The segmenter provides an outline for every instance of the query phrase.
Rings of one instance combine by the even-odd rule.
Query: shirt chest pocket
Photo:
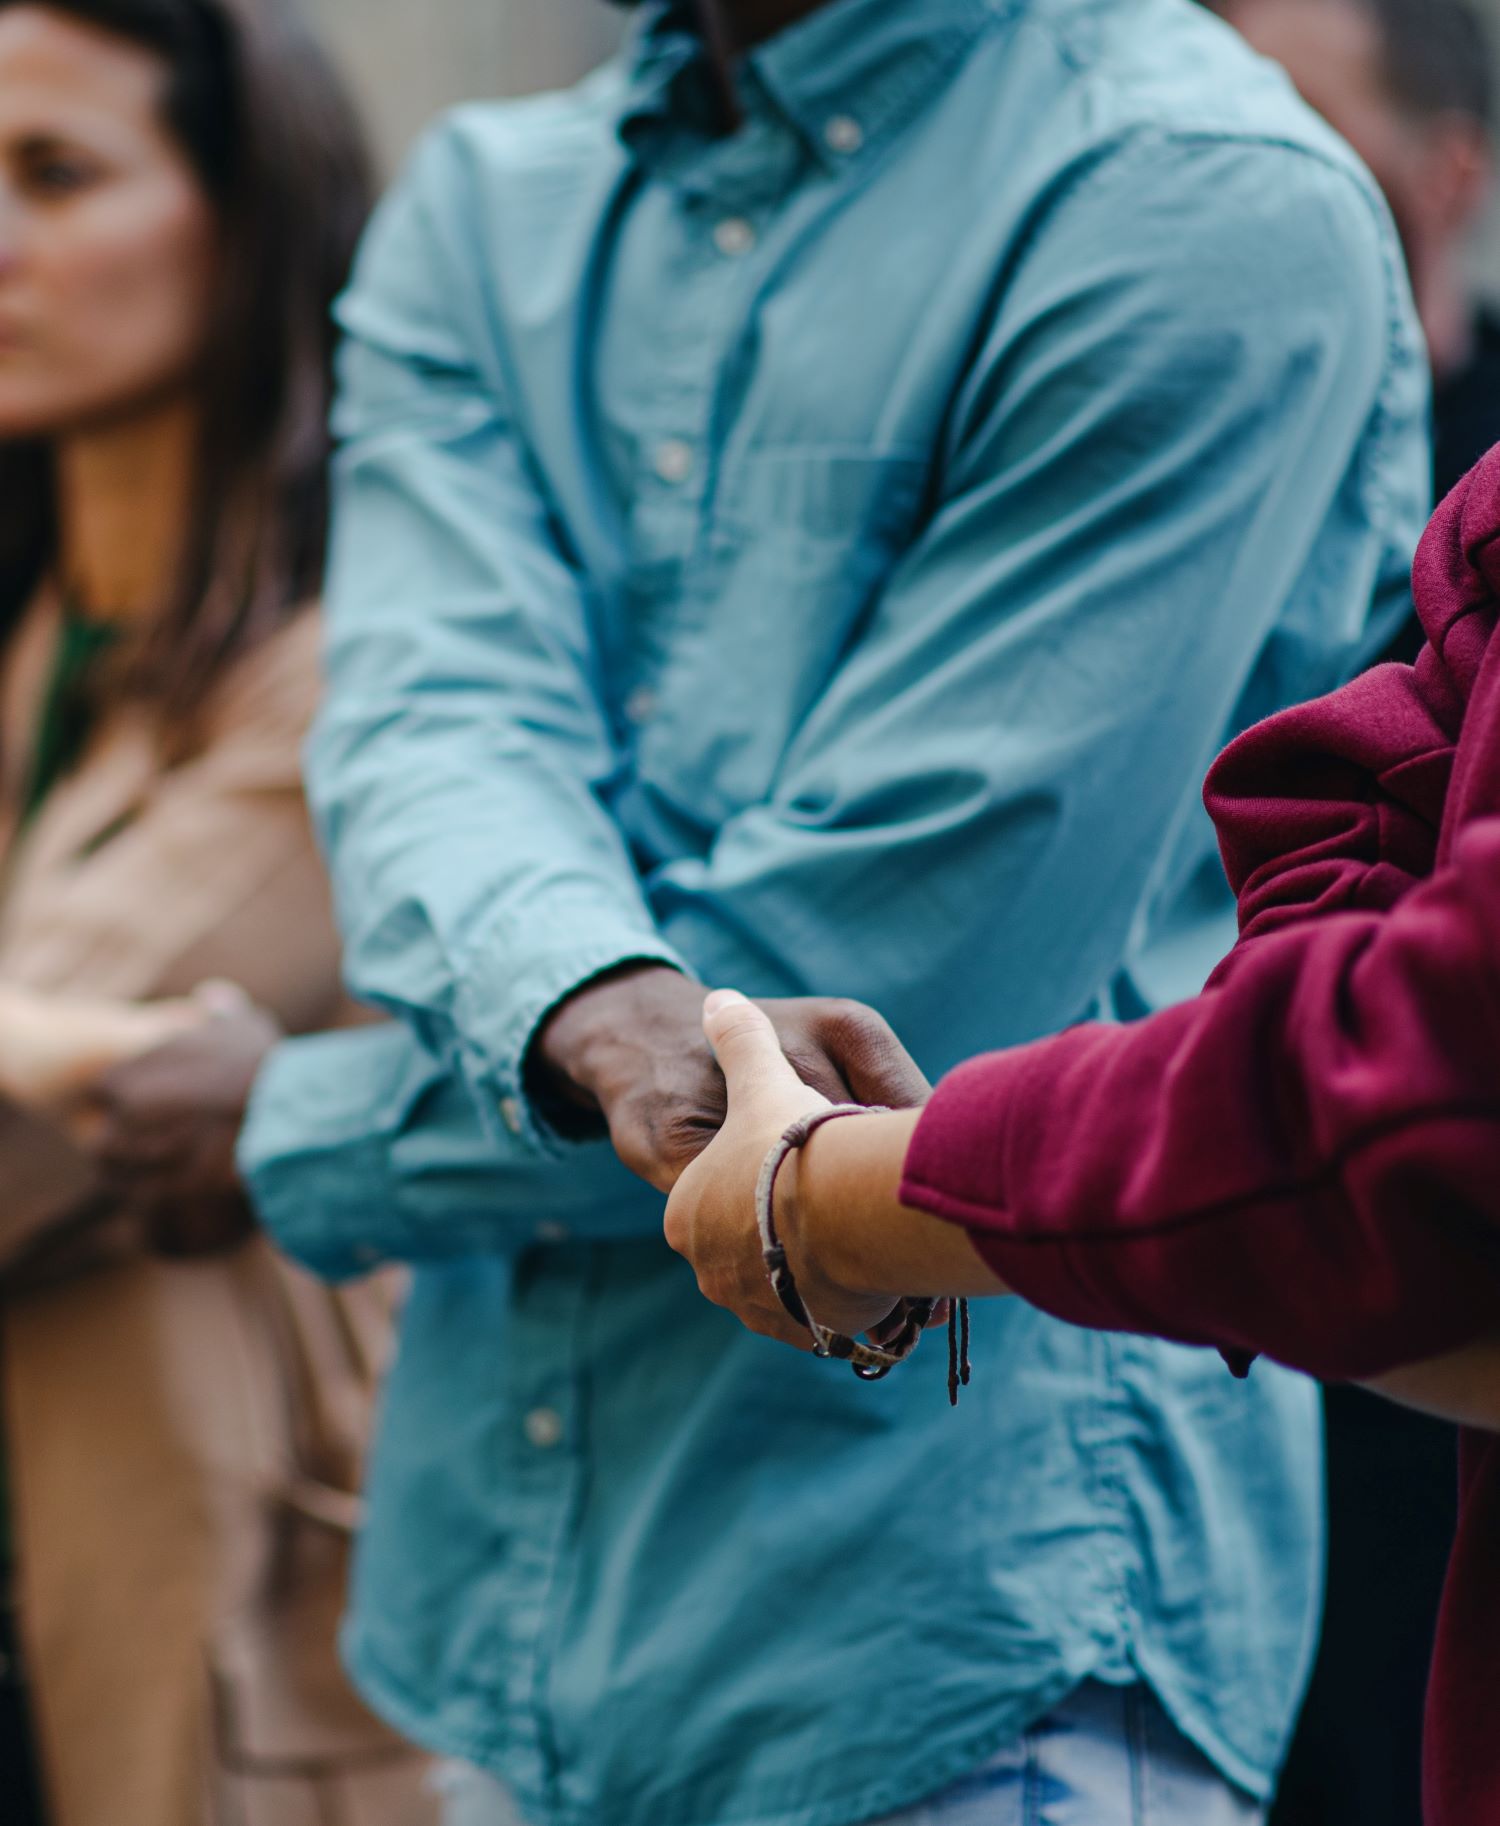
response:
[[[768,795],[786,745],[847,654],[890,574],[918,533],[928,470],[927,455],[913,451],[877,452],[859,448],[804,446],[751,451],[727,463],[699,556],[685,577],[680,619],[664,672],[660,715],[641,735],[638,756],[643,775],[704,824],[714,825]]]

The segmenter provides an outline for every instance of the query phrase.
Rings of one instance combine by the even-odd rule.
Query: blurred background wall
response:
[[[410,0],[304,0],[309,11],[337,52],[365,103],[386,168],[394,164],[423,124],[448,104],[473,97],[522,94],[571,82],[607,55],[618,40],[620,14],[600,0],[425,0],[419,7]]]
[[[424,122],[454,101],[476,97],[521,94],[569,82],[604,58],[618,40],[620,15],[601,0],[427,0],[419,7],[406,0],[306,0],[365,102],[384,164],[391,169]],[[1475,254],[1490,290],[1500,298],[1500,199],[1497,195],[1489,228]],[[1500,0],[1473,0],[1489,21],[1500,60]]]

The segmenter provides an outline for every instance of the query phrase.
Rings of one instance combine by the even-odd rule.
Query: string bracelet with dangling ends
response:
[[[889,1113],[884,1107],[846,1104],[815,1111],[793,1123],[768,1152],[757,1181],[755,1204],[762,1253],[770,1286],[792,1319],[812,1334],[816,1356],[849,1363],[857,1376],[866,1381],[881,1380],[912,1357],[939,1304],[934,1298],[914,1297],[901,1300],[872,1343],[853,1339],[821,1323],[809,1310],[799,1291],[775,1221],[775,1191],[780,1172],[791,1155],[802,1150],[821,1127],[832,1121],[852,1116]],[[949,1302],[949,1400],[956,1407],[960,1389],[971,1381],[969,1354],[970,1329],[967,1299]]]

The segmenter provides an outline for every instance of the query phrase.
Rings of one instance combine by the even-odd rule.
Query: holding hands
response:
[[[196,1256],[231,1249],[253,1231],[256,1222],[236,1166],[236,1146],[253,1085],[266,1055],[282,1036],[275,1019],[232,983],[211,983],[200,988],[190,1002],[196,1018],[148,1049],[118,1060],[94,1082],[75,1119],[74,1128],[106,1184],[139,1218],[149,1247],[163,1256]]]
[[[44,994],[0,984],[0,1093],[31,1109],[60,1117],[96,1171],[104,1191],[136,1217],[148,1247],[160,1253],[185,1256],[229,1249],[251,1231],[254,1222],[235,1169],[235,1146],[250,1091],[262,1060],[280,1035],[275,1021],[232,984],[211,983],[187,998],[142,1004]]]
[[[805,1146],[789,1155],[775,1180],[774,1225],[804,1304],[823,1326],[853,1339],[868,1333],[881,1340],[889,1322],[910,1298],[938,1300],[1006,1291],[985,1266],[963,1230],[900,1203],[904,1161],[921,1109],[883,1109],[819,1127]],[[705,1297],[735,1313],[750,1329],[808,1349],[812,1336],[789,1316],[769,1284],[756,1208],[757,1187],[768,1157],[791,1126],[828,1107],[831,1101],[804,1083],[786,1056],[766,1009],[729,990],[710,995],[703,1006],[703,1028],[727,1086],[727,1116],[714,1142],[679,1176],[666,1215],[666,1241],[692,1264]],[[884,1023],[870,1011],[831,1003],[883,1031],[882,1045],[900,1051],[906,1073],[921,1076]]]
[[[757,1183],[769,1152],[794,1122],[832,1107],[832,1100],[809,1088],[792,1069],[766,1011],[734,992],[718,991],[703,1004],[703,1029],[727,1086],[727,1116],[712,1144],[684,1171],[670,1198],[666,1220],[666,1241],[694,1267],[700,1290],[709,1300],[735,1313],[749,1329],[810,1350],[812,1334],[793,1320],[768,1282],[755,1206]],[[842,1285],[823,1272],[804,1247],[794,1189],[799,1162],[793,1156],[783,1166],[776,1187],[776,1227],[806,1308],[832,1329],[854,1338],[883,1324],[897,1304],[891,1296]]]
[[[0,983],[0,1093],[36,1109],[62,1109],[83,1093],[111,1066],[167,1042],[199,1024],[205,1015],[191,999],[140,1005],[100,999],[43,994]]]
[[[583,1122],[602,1119],[623,1164],[661,1191],[669,1193],[685,1170],[720,1132],[727,1112],[726,1084],[703,1030],[705,992],[701,985],[668,966],[641,963],[614,971],[583,987],[554,1011],[542,1028],[531,1064],[532,1083],[565,1128],[570,1110]],[[770,999],[757,1004],[796,1080],[825,1100],[909,1109],[925,1102],[931,1087],[889,1027],[874,1011],[852,1002],[826,998]]]
[[[932,1087],[882,1017],[856,1002],[822,998],[752,1001],[730,990],[705,997],[703,987],[669,966],[644,963],[619,968],[587,985],[559,1006],[544,1024],[529,1065],[530,1088],[562,1126],[602,1121],[622,1162],[669,1197],[666,1240],[693,1265],[705,1296],[736,1314],[750,1329],[808,1350],[814,1342],[770,1287],[756,1211],[756,1186],[768,1155],[793,1123],[836,1104],[872,1106],[869,1114],[825,1125],[785,1162],[775,1182],[775,1227],[803,1303],[822,1325],[849,1338],[881,1330],[907,1300],[1003,1292],[960,1229],[900,1204],[906,1149]]]

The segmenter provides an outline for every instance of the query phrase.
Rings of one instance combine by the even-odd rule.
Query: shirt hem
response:
[[[707,1813],[664,1807],[656,1799],[634,1816],[611,1807],[611,1826],[850,1826],[921,1805],[978,1770],[1096,1674],[1096,1662],[1075,1670],[1064,1670],[984,1730],[951,1747],[946,1754],[918,1758],[909,1774],[858,1790],[841,1789],[836,1797],[810,1802],[775,1802],[741,1813],[713,1803]],[[551,1804],[515,1776],[491,1739],[433,1718],[357,1632],[346,1635],[343,1662],[357,1690],[375,1712],[402,1735],[433,1756],[463,1760],[495,1779],[509,1792],[525,1818],[525,1826],[597,1826],[598,1816],[591,1808]],[[920,1745],[926,1734],[918,1732],[913,1741]]]
[[[1150,1655],[1142,1655],[1138,1648],[1131,1652],[1140,1679],[1148,1686],[1177,1730],[1208,1759],[1225,1779],[1257,1801],[1268,1804],[1273,1799],[1279,1766],[1257,1768],[1241,1753],[1236,1751],[1208,1720],[1203,1710],[1172,1681],[1153,1673]]]
[[[716,1807],[705,1815],[653,1806],[635,1823],[619,1815],[619,1826],[753,1826],[848,1826],[920,1805],[983,1766],[1090,1679],[1105,1679],[1103,1644],[1099,1656],[1078,1670],[1064,1670],[983,1732],[952,1747],[946,1755],[926,1758],[910,1775],[824,1801],[775,1805],[738,1814]],[[359,1634],[347,1636],[344,1659],[352,1681],[371,1707],[403,1736],[434,1755],[463,1760],[497,1780],[532,1817],[526,1826],[596,1826],[595,1815],[572,1807],[554,1807],[515,1777],[489,1736],[469,1733],[432,1717]],[[1274,1788],[1274,1771],[1258,1768],[1230,1745],[1174,1683],[1151,1673],[1151,1658],[1132,1643],[1127,1658],[1135,1676],[1150,1688],[1177,1729],[1208,1759],[1226,1780],[1257,1801],[1268,1801]]]

